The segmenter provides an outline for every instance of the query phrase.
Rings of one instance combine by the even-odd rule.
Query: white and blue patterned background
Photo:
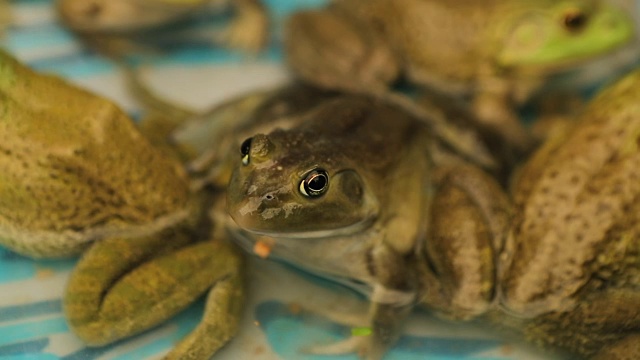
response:
[[[61,297],[66,278],[75,261],[39,261],[28,259],[0,247],[0,359],[119,359],[159,358],[198,322],[204,304],[200,301],[163,325],[133,338],[102,348],[86,348],[67,328],[61,310]],[[240,334],[218,354],[218,359],[357,359],[355,355],[329,357],[308,355],[301,351],[305,346],[334,341],[348,335],[349,330],[325,319],[292,311],[291,304],[308,305],[315,308],[321,307],[337,311],[366,313],[367,306],[349,291],[296,272],[277,264],[254,259],[251,263],[249,297]],[[278,30],[276,30],[269,49],[259,56],[250,59],[221,49],[185,46],[154,62],[146,74],[147,81],[162,94],[181,101],[190,106],[203,108],[228,97],[255,88],[269,86],[286,81],[287,75],[282,65]],[[14,22],[4,40],[4,47],[38,70],[60,74],[74,82],[115,100],[133,114],[137,111],[136,104],[129,97],[124,87],[121,73],[108,61],[82,47],[56,20],[51,0],[13,0]],[[408,322],[407,332],[388,355],[389,359],[542,359],[533,353],[476,328],[442,322],[421,311],[415,311]],[[298,8],[321,5],[325,0],[266,0],[277,25],[285,15]]]

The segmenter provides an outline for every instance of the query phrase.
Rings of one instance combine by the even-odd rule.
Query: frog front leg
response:
[[[285,46],[286,60],[295,73],[303,79],[326,88],[369,92],[386,90],[391,82],[398,78],[400,70],[399,65],[390,48],[380,36],[371,31],[367,31],[361,20],[340,12],[334,8],[330,7],[325,10],[308,11],[295,14],[288,20],[285,30]]]
[[[503,246],[511,216],[511,207],[508,198],[494,179],[479,169],[469,165],[440,166],[435,172],[433,195],[429,211],[429,225],[420,256],[425,260],[420,263],[421,302],[445,316],[455,319],[471,319],[486,312],[493,301],[497,267],[497,255]]]
[[[363,334],[355,332],[351,337],[333,344],[316,346],[308,349],[310,353],[321,354],[342,354],[355,353],[368,360],[374,360],[381,359],[397,340],[402,332],[402,326],[407,316],[414,307],[417,296],[417,280],[412,270],[414,262],[410,255],[403,255],[398,253],[393,249],[385,244],[377,244],[370,248],[366,255],[370,275],[376,277],[370,297],[368,312],[365,316],[329,313],[325,310],[311,310],[330,318],[334,321],[353,328],[363,330]]]
[[[208,358],[236,332],[242,301],[241,256],[224,241],[207,241],[192,243],[191,235],[182,231],[167,230],[157,236],[138,239],[113,238],[98,242],[85,253],[72,273],[64,296],[64,308],[71,330],[90,346],[101,346],[138,333],[158,324],[185,308],[208,289],[212,288],[206,307],[204,318],[198,327],[169,354],[167,358],[189,358],[193,353],[202,358]]]
[[[515,87],[511,82],[500,77],[492,74],[493,70],[485,70],[491,74],[479,76],[478,84],[478,88],[472,99],[472,107],[478,119],[482,124],[491,128],[501,135],[507,143],[521,152],[526,152],[532,149],[535,144],[534,138],[524,126],[520,118],[515,110],[515,101],[514,97],[525,97],[524,95],[516,94],[520,91],[528,93],[529,91],[522,90],[525,86]]]

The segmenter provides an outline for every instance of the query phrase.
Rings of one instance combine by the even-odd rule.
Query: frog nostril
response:
[[[275,198],[275,196],[271,194],[267,194],[263,196],[263,199],[269,201],[274,200]]]

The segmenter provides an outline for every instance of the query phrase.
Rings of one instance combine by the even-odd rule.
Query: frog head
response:
[[[320,139],[303,129],[283,130],[278,129],[268,135],[258,134],[244,141],[227,192],[227,205],[229,213],[239,227],[250,232],[274,237],[313,238],[351,234],[371,224],[378,214],[378,204],[369,185],[359,173],[355,159],[349,159],[334,149],[332,143],[325,138]]]
[[[606,52],[629,42],[634,36],[634,24],[631,18],[620,9],[596,0],[551,0],[547,1],[510,1],[507,9],[502,9],[503,21],[497,23],[494,34],[500,34],[496,42],[500,44],[496,58],[498,64],[503,67],[532,67],[553,68],[571,64]]]
[[[0,242],[19,252],[33,256],[53,257],[74,254],[91,241],[110,235],[129,236],[147,234],[177,220],[187,207],[189,192],[186,174],[179,162],[151,145],[122,110],[109,101],[73,86],[59,78],[35,73],[5,53],[0,52]]]

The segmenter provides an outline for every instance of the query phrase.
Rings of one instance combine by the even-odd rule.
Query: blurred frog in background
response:
[[[513,184],[514,218],[500,258],[500,281],[496,290],[499,304],[508,314],[515,315],[514,319],[499,318],[523,329],[527,338],[541,345],[564,347],[583,357],[607,360],[640,358],[640,201],[640,69],[636,69],[604,89],[588,103],[572,125],[545,141],[516,175]]]
[[[183,165],[169,145],[157,148],[144,136],[130,119],[112,102],[75,87],[57,77],[35,73],[0,50],[0,244],[20,254],[35,258],[61,258],[82,255],[71,274],[64,293],[63,306],[69,328],[89,346],[102,346],[132,336],[161,323],[182,310],[209,290],[205,313],[199,325],[168,354],[168,358],[209,358],[236,333],[243,304],[242,254],[227,242],[223,229],[212,224],[207,212],[223,200],[215,191],[193,190]]]
[[[516,114],[516,106],[526,101],[550,76],[612,51],[634,39],[634,21],[619,8],[600,0],[491,0],[485,1],[465,0],[455,1],[419,0],[334,0],[326,8],[297,13],[289,19],[285,32],[286,59],[293,72],[302,79],[327,88],[335,88],[358,92],[383,93],[402,76],[415,84],[468,99],[479,120],[497,129],[506,141],[525,152],[536,143]]]
[[[225,28],[214,33],[204,36],[200,36],[200,40],[209,38],[208,42],[218,44],[248,53],[257,53],[265,47],[268,39],[269,25],[268,14],[260,0],[58,0],[56,6],[63,23],[81,36],[90,44],[110,55],[122,55],[132,51],[146,49],[153,38],[165,38],[177,39],[194,37],[198,34],[180,34],[180,29],[172,29],[163,32],[163,27],[185,21],[207,12],[223,12],[230,7],[233,11],[233,17]]]

